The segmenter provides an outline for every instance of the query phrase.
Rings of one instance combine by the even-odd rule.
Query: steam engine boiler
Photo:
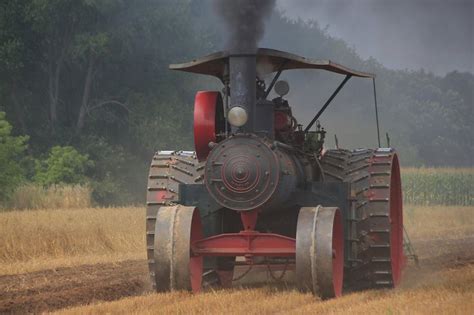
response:
[[[196,94],[194,108],[194,151],[158,151],[153,158],[148,179],[146,236],[149,270],[153,285],[158,291],[177,290],[199,291],[205,282],[228,286],[252,269],[264,268],[278,281],[288,272],[294,272],[295,285],[303,291],[309,291],[324,298],[339,297],[344,289],[393,287],[399,285],[403,260],[403,225],[399,165],[395,149],[385,148],[348,150],[339,148],[326,150],[324,144],[326,132],[319,122],[320,117],[333,99],[351,77],[374,78],[371,74],[355,71],[327,60],[313,60],[271,49],[259,49],[255,52],[229,51],[215,53],[187,63],[171,65],[171,69],[213,76],[219,79],[223,86],[222,91],[201,91]],[[307,126],[300,125],[292,113],[292,109],[285,97],[289,91],[289,83],[278,80],[282,72],[294,69],[313,69],[342,74],[345,78]],[[273,90],[275,97],[270,99]]]

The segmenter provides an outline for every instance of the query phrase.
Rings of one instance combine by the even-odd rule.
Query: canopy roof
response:
[[[331,72],[358,77],[367,78],[374,78],[375,74],[366,73],[353,70],[328,60],[320,60],[310,59],[286,52],[265,48],[259,48],[257,52],[257,68],[266,74],[280,70],[301,69],[319,69]],[[227,51],[221,51],[181,64],[170,64],[169,69],[214,76],[223,81],[224,69],[228,59],[231,54]]]

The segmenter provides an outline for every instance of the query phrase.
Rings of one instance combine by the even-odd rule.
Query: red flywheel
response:
[[[223,111],[222,98],[220,93],[216,91],[200,91],[196,93],[194,107],[194,137],[195,149],[198,160],[201,161],[205,160],[210,152],[209,143],[217,141],[217,135],[225,129],[225,123]]]

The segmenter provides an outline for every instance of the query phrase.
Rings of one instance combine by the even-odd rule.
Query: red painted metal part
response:
[[[243,211],[239,214],[241,214],[241,220],[245,231],[253,231],[255,228],[258,216],[258,211],[256,208],[255,210],[247,211]]]
[[[192,254],[198,256],[244,256],[248,257],[257,256],[290,257],[295,256],[296,246],[296,239],[277,234],[271,233],[261,233],[254,230],[258,216],[258,209],[241,212],[241,218],[244,230],[238,233],[228,233],[212,236],[207,238],[194,241],[192,245]]]
[[[392,277],[393,283],[395,287],[400,283],[401,277],[401,273],[405,259],[403,251],[403,224],[402,197],[400,173],[398,157],[395,155],[392,161],[392,167],[390,183],[390,224],[391,234],[390,234]]]
[[[375,189],[367,191],[366,195],[370,201],[381,202],[389,202],[390,231],[390,236],[389,240],[390,244],[390,255],[391,271],[393,286],[396,287],[400,284],[402,271],[405,265],[406,261],[403,250],[403,208],[400,169],[397,154],[390,155],[374,156],[368,161],[373,165],[376,163],[386,163],[391,166],[390,175],[390,180],[389,189]],[[380,185],[377,181],[377,175],[371,181],[371,185]],[[373,235],[372,237],[375,241],[379,241],[380,235]]]
[[[277,234],[271,233],[262,233],[255,231],[242,231],[238,233],[229,233],[212,236],[192,243],[192,252],[194,255],[209,256],[261,256],[284,257],[295,257],[295,252],[296,240],[292,238]]]
[[[279,131],[283,131],[288,130],[291,128],[291,119],[288,114],[285,113],[280,111],[275,111],[274,116],[274,126],[275,130]]]
[[[198,91],[195,97],[194,112],[194,137],[195,149],[198,160],[202,161],[206,159],[210,151],[209,142],[216,142],[216,117],[218,109],[217,108],[222,102],[220,93],[216,91]]]
[[[203,257],[201,256],[191,255],[189,262],[190,278],[192,292],[196,293],[200,291],[202,286],[203,261]],[[195,241],[204,238],[200,215],[197,209],[193,214],[191,226],[191,234],[190,238],[191,244]]]
[[[282,271],[289,270],[293,271],[295,270],[295,266],[294,261],[290,260],[288,263],[282,264],[254,264],[252,265],[252,269],[258,271],[269,271],[267,270],[276,271]],[[236,262],[236,268],[245,268],[249,265],[245,262],[242,263]]]
[[[167,191],[165,190],[161,190],[156,193],[156,201],[159,202],[163,202],[163,203],[174,198],[174,196]]]

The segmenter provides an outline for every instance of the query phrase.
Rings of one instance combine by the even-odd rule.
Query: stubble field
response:
[[[145,212],[143,208],[92,208],[60,210],[15,211],[0,213],[0,309],[0,313],[46,312],[53,311],[70,314],[135,313],[243,313],[258,314],[319,312],[324,313],[350,312],[355,313],[471,313],[474,308],[474,206],[414,206],[406,205],[405,210],[405,224],[420,259],[420,267],[415,267],[411,262],[406,270],[402,287],[396,290],[359,292],[348,293],[338,300],[321,301],[308,294],[298,293],[290,284],[272,283],[243,288],[237,285],[231,290],[210,290],[198,295],[181,292],[158,294],[151,292],[148,280],[145,256],[144,231]]]

